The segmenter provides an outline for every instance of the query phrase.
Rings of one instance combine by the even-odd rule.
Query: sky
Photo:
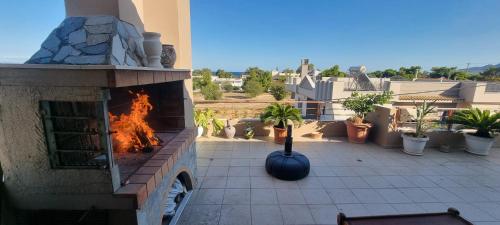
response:
[[[274,69],[297,68],[301,58],[307,58],[319,68],[324,69],[339,64],[342,70],[346,70],[351,66],[364,65],[371,71],[406,66],[419,65],[426,69],[436,66],[456,66],[464,69],[469,62],[473,66],[500,63],[500,0],[308,0],[191,0],[191,18],[193,57],[193,68],[225,69],[227,71],[242,71],[251,66],[258,66],[265,69]],[[62,0],[0,0],[0,62],[22,62],[28,58],[37,50],[44,39],[64,18],[64,5]]]

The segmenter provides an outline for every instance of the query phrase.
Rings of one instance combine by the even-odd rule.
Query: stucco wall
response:
[[[71,101],[96,101],[101,99],[102,91],[97,88],[83,88],[71,87],[63,88],[0,86],[0,161],[5,177],[5,186],[12,203],[18,207],[27,209],[50,208],[75,208],[88,209],[91,205],[92,196],[113,193],[112,181],[109,169],[101,170],[51,169],[45,140],[43,124],[39,112],[39,101],[44,100]],[[71,199],[72,205],[65,205]]]
[[[295,126],[293,129],[293,137],[307,137],[313,132],[320,131],[323,135],[323,137],[346,137],[346,129],[345,125],[343,121],[326,121],[306,120],[299,126]],[[267,136],[274,137],[273,129],[271,125],[266,125],[258,119],[244,119],[236,121],[231,121],[231,123],[236,129],[236,135],[234,136],[243,137],[244,135],[244,130],[246,127],[246,123],[249,122],[254,128],[255,136]],[[209,135],[212,134],[212,127],[209,127],[208,132]],[[221,132],[220,136],[224,136],[224,132]]]
[[[461,83],[459,82],[445,82],[423,81],[417,81],[413,82],[409,81],[391,81],[389,89],[395,93],[393,94],[398,94],[421,95],[436,95],[455,96],[459,96],[460,87]]]
[[[462,82],[462,88],[460,91],[460,95],[464,100],[467,106],[475,107],[483,109],[498,110],[500,111],[500,92],[486,92],[486,88],[487,82]]]

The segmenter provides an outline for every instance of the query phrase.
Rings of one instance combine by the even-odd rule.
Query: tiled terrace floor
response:
[[[312,169],[309,177],[296,182],[282,181],[272,178],[264,170],[264,160],[267,154],[283,147],[267,142],[226,141],[222,142],[198,142],[198,171],[199,183],[189,204],[179,222],[181,224],[232,224],[236,225],[255,224],[336,224],[336,216],[339,211],[351,216],[403,213],[440,212],[450,207],[458,208],[464,217],[478,225],[500,225],[500,149],[495,149],[491,155],[486,157],[475,156],[464,152],[443,153],[432,149],[427,149],[424,156],[420,157],[406,155],[396,149],[383,149],[374,144],[356,145],[341,141],[294,143],[294,149],[307,155],[311,161]]]

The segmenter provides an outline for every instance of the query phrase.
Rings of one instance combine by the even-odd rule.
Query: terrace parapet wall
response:
[[[403,125],[411,127],[411,124],[402,124],[397,121],[396,116],[397,109],[392,107],[376,106],[375,111],[367,115],[367,120],[372,121],[374,125],[370,133],[369,140],[385,148],[402,148],[403,144],[401,136],[402,132],[398,128]],[[442,145],[446,144],[457,150],[461,149],[465,147],[465,142],[463,134],[446,130],[432,130],[426,134],[430,137],[426,147],[429,148],[438,148]],[[498,135],[494,147],[500,147],[500,138]]]

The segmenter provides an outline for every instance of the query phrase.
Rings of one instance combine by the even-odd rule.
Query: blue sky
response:
[[[420,65],[427,69],[433,66],[457,66],[463,69],[468,61],[474,66],[500,62],[500,0],[490,0],[338,0],[191,0],[193,55],[194,68],[208,67],[214,69],[222,68],[231,71],[241,71],[250,66],[257,66],[267,69],[292,67],[297,68],[301,58],[308,58],[321,69],[338,63],[344,71],[350,66],[364,64],[370,70],[416,65]],[[64,18],[64,6],[62,0],[1,0],[0,13],[0,61],[22,61],[36,51],[43,40]]]

